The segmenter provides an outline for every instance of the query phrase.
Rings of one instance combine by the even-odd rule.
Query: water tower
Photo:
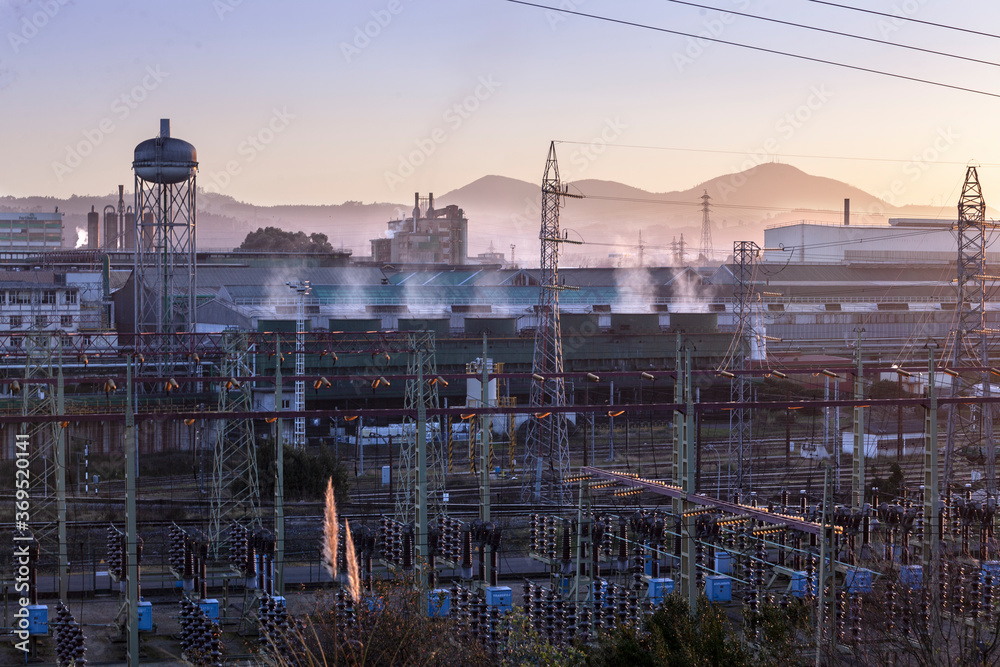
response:
[[[125,235],[132,241],[135,260],[135,333],[155,333],[159,336],[137,338],[136,351],[143,354],[163,371],[172,370],[177,364],[186,362],[191,337],[164,335],[195,331],[196,279],[196,190],[197,152],[192,144],[170,136],[170,120],[162,119],[159,136],[142,142],[135,147],[133,167],[135,175],[135,233]]]

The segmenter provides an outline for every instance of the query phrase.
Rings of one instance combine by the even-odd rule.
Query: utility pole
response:
[[[481,459],[480,472],[480,517],[484,524],[488,524],[491,520],[490,515],[490,482],[489,478],[491,441],[490,426],[491,415],[485,412],[489,405],[489,364],[487,360],[487,334],[483,332],[483,344],[481,364],[481,397],[480,408],[484,410],[480,416],[480,455]],[[492,569],[492,547],[487,540],[485,547],[484,583],[489,586],[493,576]]]
[[[852,481],[852,503],[855,508],[860,510],[864,505],[865,497],[865,449],[864,410],[860,403],[864,398],[863,364],[862,353],[862,334],[866,329],[857,327],[856,352],[856,368],[854,382],[854,398],[856,402],[853,410],[854,424],[853,428],[854,442],[853,470]]]
[[[137,442],[133,398],[134,387],[132,379],[133,365],[133,357],[129,354],[126,358],[126,392],[124,448],[126,486],[125,491],[126,519],[126,543],[125,566],[127,606],[126,624],[128,665],[134,667],[140,666],[139,653],[138,605],[139,601],[138,579],[139,575],[137,540],[137,503],[136,498],[137,476]]]
[[[284,482],[283,459],[283,439],[281,418],[276,418],[274,443],[275,449],[274,508],[275,555],[273,588],[275,597],[284,595],[284,517],[283,500]],[[275,383],[274,387],[275,407],[276,414],[280,414],[283,401],[280,340],[282,335],[278,333],[275,337]]]

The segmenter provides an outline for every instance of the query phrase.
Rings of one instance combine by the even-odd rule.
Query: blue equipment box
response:
[[[873,574],[870,570],[864,569],[853,569],[847,571],[845,581],[846,590],[850,593],[872,593]]]
[[[428,616],[434,618],[444,618],[450,616],[450,591],[447,589],[440,588],[431,590],[427,592],[428,600]]]
[[[658,605],[662,603],[665,596],[674,592],[674,582],[672,578],[652,578],[648,580],[648,597],[654,605]]]
[[[792,595],[799,598],[804,598],[807,594],[811,592],[806,571],[794,571],[791,576],[791,580],[789,590]]]
[[[710,575],[705,577],[705,594],[710,602],[730,602],[732,599],[732,579],[724,575]]]
[[[502,612],[509,612],[512,608],[512,589],[507,586],[493,586],[485,588],[486,598],[486,603],[488,607],[495,607]]]
[[[203,599],[198,602],[199,608],[203,611],[208,619],[213,622],[218,623],[219,619],[219,603],[217,599]]]
[[[28,631],[30,635],[40,635],[48,633],[48,609],[46,605],[29,605],[26,607],[28,614]]]
[[[984,561],[981,565],[981,581],[985,584],[985,577],[988,573],[992,578],[992,582],[994,586],[1000,586],[1000,561],[994,561]]]
[[[725,575],[732,575],[732,570],[731,555],[728,551],[717,550],[715,553],[715,565],[714,569],[720,574]]]
[[[918,565],[900,566],[900,581],[903,587],[913,590],[922,590],[922,566]]]
[[[143,600],[138,601],[138,630],[141,632],[153,632],[153,624],[152,607],[151,602]]]

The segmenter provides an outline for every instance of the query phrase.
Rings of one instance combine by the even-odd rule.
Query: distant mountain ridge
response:
[[[648,263],[670,263],[675,245],[683,236],[686,260],[693,260],[701,241],[702,194],[709,194],[713,258],[721,261],[731,250],[733,241],[750,240],[762,244],[764,226],[806,219],[830,223],[841,222],[844,198],[850,198],[853,224],[885,224],[888,217],[940,217],[939,207],[907,206],[895,207],[854,186],[833,179],[811,175],[785,163],[765,163],[744,172],[721,175],[684,190],[654,193],[613,181],[589,179],[568,183],[570,192],[585,195],[583,199],[566,198],[561,214],[561,225],[573,238],[587,243],[564,247],[563,258],[566,265],[596,266],[630,262],[638,253],[640,232],[644,257]],[[385,235],[387,221],[411,213],[413,200],[396,203],[365,203],[350,201],[334,205],[255,206],[223,194],[199,192],[198,245],[200,249],[237,247],[249,231],[268,226],[327,234],[334,247],[352,249],[355,256],[368,256],[371,239]],[[499,175],[487,175],[435,198],[435,206],[458,205],[469,219],[469,254],[483,253],[490,245],[509,257],[513,244],[519,265],[538,266],[541,185]],[[67,246],[76,240],[76,229],[86,229],[86,213],[118,202],[117,193],[101,196],[74,196],[64,200],[48,197],[0,197],[0,209],[15,211],[51,211],[58,206],[65,214]]]

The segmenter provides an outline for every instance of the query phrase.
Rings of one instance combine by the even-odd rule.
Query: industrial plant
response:
[[[84,244],[70,249],[60,213],[0,212],[0,458],[14,481],[7,521],[15,556],[4,569],[6,661],[25,649],[34,660],[83,665],[96,640],[85,634],[80,599],[113,598],[117,614],[88,622],[111,628],[102,639],[130,664],[152,661],[166,641],[190,665],[248,664],[290,655],[298,626],[295,597],[329,588],[338,632],[348,639],[388,605],[381,584],[394,582],[419,596],[421,613],[492,655],[501,655],[518,614],[540,644],[585,647],[642,622],[670,603],[721,610],[751,648],[764,646],[775,613],[800,619],[788,641],[795,655],[828,664],[905,664],[916,655],[985,655],[998,640],[1000,558],[995,533],[997,502],[995,415],[1000,379],[994,342],[1000,327],[989,223],[976,167],[968,167],[954,220],[897,219],[878,226],[852,222],[847,201],[842,224],[803,221],[767,228],[762,242],[737,241],[724,261],[711,262],[711,197],[701,197],[702,246],[698,265],[585,269],[559,265],[569,237],[559,219],[566,198],[585,198],[562,181],[554,142],[544,164],[537,269],[468,259],[476,212],[415,194],[412,212],[390,222],[365,259],[340,250],[311,253],[198,249],[198,152],[163,120],[157,134],[134,148],[132,193],[90,207]],[[322,459],[342,474],[325,499],[297,493]],[[329,523],[335,493],[341,514]]]

